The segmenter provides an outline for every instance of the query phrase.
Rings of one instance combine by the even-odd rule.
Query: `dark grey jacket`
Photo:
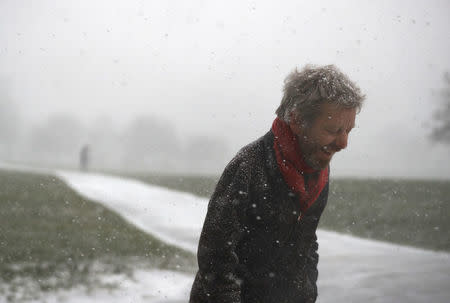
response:
[[[228,165],[220,179],[208,205],[208,210],[201,235],[198,250],[198,260],[199,268],[191,292],[190,303],[212,302],[219,303],[241,302],[248,303],[288,303],[315,302],[317,295],[317,266],[318,260],[316,231],[320,216],[327,203],[328,183],[317,200],[304,215],[301,221],[298,221],[300,210],[299,196],[293,193],[284,181],[277,164],[273,147],[273,133],[269,132],[264,136],[243,148]]]

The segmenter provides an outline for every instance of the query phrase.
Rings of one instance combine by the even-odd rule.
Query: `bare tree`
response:
[[[431,139],[437,142],[441,142],[446,144],[450,144],[450,73],[448,72],[444,74],[444,79],[446,86],[440,95],[442,102],[440,107],[435,111],[433,116],[435,119],[433,122],[433,129],[431,133]]]

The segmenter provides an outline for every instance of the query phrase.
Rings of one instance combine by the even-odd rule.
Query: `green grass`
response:
[[[335,179],[330,185],[329,203],[321,219],[321,227],[338,231],[344,232],[363,237],[382,240],[436,250],[450,251],[449,231],[450,227],[449,215],[450,211],[450,181],[391,180],[383,179],[379,180],[371,179]]]
[[[13,283],[21,278],[30,278],[37,282],[41,290],[71,287],[78,284],[92,284],[92,273],[99,272],[131,273],[136,264],[161,269],[173,269],[191,272],[195,269],[195,256],[178,248],[165,244],[128,223],[121,217],[98,203],[84,199],[55,177],[26,173],[0,170],[0,283]]]
[[[362,179],[336,178],[331,180],[328,206],[323,213],[320,223],[321,228],[347,233],[357,236],[425,248],[435,250],[450,251],[450,242],[449,238],[450,222],[449,218],[450,210],[450,181],[397,180],[393,179]],[[163,186],[174,189],[187,191],[205,197],[210,198],[219,177],[178,176],[141,175],[132,176],[142,181]]]
[[[118,273],[130,275],[136,267],[142,267],[179,270],[193,272],[196,266],[195,256],[178,248],[163,243],[126,222],[123,218],[98,203],[84,199],[55,177],[28,173],[0,170],[0,297],[5,295],[5,285],[9,285],[6,291],[8,301],[17,301],[14,290],[29,285],[23,282],[29,279],[38,290],[49,290],[57,288],[69,288],[76,285],[101,286],[95,276],[104,273]],[[330,185],[329,202],[320,222],[322,228],[344,232],[359,236],[437,250],[450,251],[448,232],[450,227],[450,181],[437,181],[333,179]],[[218,177],[146,175],[141,174],[132,176],[145,182],[192,193],[204,197],[210,198],[217,182]],[[28,295],[33,299],[33,288],[29,288]]]

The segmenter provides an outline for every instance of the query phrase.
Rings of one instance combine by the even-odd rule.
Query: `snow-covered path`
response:
[[[320,260],[319,265],[319,303],[340,302],[450,302],[450,253],[440,253],[363,239],[327,231],[318,230]],[[138,181],[110,176],[63,171],[57,171],[56,174],[81,195],[101,203],[145,231],[167,242],[195,252],[207,205],[207,200],[188,194],[148,185]],[[113,290],[98,290],[87,293],[78,289],[47,294],[45,302],[187,302],[193,276],[175,272],[137,270],[133,281],[121,276],[108,278],[119,280],[120,288]]]
[[[134,180],[95,174],[84,174],[75,172],[59,171],[56,174],[81,195],[101,203],[110,209],[120,214],[127,220],[148,233],[153,235],[167,243],[173,244],[184,249],[196,253],[198,239],[206,212],[206,201],[191,194],[173,191]]]
[[[317,302],[450,302],[450,254],[434,252],[353,237],[332,232],[320,230],[318,234],[320,248],[319,279],[318,285],[320,294]],[[89,198],[100,202],[121,214],[128,220],[148,232],[166,241],[191,251],[195,251],[204,217],[206,213],[207,200],[189,194],[171,191],[136,181],[106,176],[63,172],[57,174],[79,193]]]

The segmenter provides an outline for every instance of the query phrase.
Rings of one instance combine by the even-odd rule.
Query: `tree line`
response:
[[[0,161],[55,167],[74,168],[78,167],[80,159],[80,152],[83,147],[89,146],[89,168],[96,170],[110,170],[146,172],[181,173],[217,174],[230,158],[231,153],[224,138],[216,135],[206,134],[180,134],[170,122],[155,116],[145,115],[135,118],[122,128],[118,127],[112,118],[100,117],[88,125],[83,124],[75,116],[67,114],[54,114],[34,125],[29,125],[22,120],[18,111],[3,85],[0,89]]]

